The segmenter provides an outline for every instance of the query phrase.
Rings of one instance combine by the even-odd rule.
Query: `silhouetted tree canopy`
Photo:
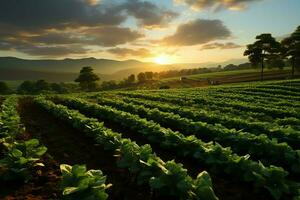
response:
[[[142,72],[137,75],[138,81],[138,82],[142,82],[141,83],[146,81],[146,77],[145,73]]]
[[[4,82],[0,82],[0,94],[9,94],[10,93],[10,89],[6,83]]]
[[[89,66],[86,67],[84,67],[81,69],[79,77],[76,80],[75,78],[75,82],[78,82],[80,87],[84,90],[89,91],[94,91],[97,87],[97,81],[101,79],[93,72],[93,68]]]
[[[154,73],[152,72],[145,72],[146,80],[153,80]]]
[[[281,44],[278,42],[276,40],[271,34],[267,33],[256,36],[256,41],[252,44],[247,45],[247,48],[245,52],[244,51],[244,56],[248,56],[249,60],[252,64],[253,66],[257,66],[261,63],[261,80],[263,80],[264,66],[265,59],[268,59],[270,62],[276,55],[280,55],[281,51]]]
[[[127,78],[128,83],[134,83],[135,81],[135,75],[134,74],[130,74],[132,75],[128,76],[128,80]]]
[[[290,37],[285,38],[281,43],[283,47],[283,54],[286,58],[291,59],[292,69],[292,74],[293,76],[296,69],[300,68],[300,26],[298,26],[296,30],[292,33]]]

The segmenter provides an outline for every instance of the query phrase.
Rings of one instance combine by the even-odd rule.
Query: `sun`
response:
[[[171,63],[171,60],[169,56],[165,55],[160,55],[154,58],[155,63],[162,65],[169,64]]]

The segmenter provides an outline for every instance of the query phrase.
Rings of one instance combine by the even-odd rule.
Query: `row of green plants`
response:
[[[233,101],[231,100],[238,101],[247,102],[247,104],[252,105],[256,105],[280,109],[294,109],[296,110],[300,108],[300,103],[296,101],[289,101],[284,98],[279,99],[275,99],[271,97],[267,97],[254,95],[247,95],[239,94],[235,92],[230,92],[222,90],[210,90],[212,91],[208,91],[202,92],[204,91],[194,92],[188,91],[184,92],[180,91],[172,92],[172,94],[176,93],[185,94],[189,96],[192,92],[193,95],[202,96],[206,98],[217,98],[217,100],[220,98],[224,100]]]
[[[42,161],[42,156],[46,153],[47,149],[45,146],[40,144],[39,140],[33,139],[23,141],[18,138],[25,130],[20,121],[20,117],[17,110],[18,104],[18,98],[15,96],[11,96],[6,99],[1,106],[0,113],[0,158],[0,181],[5,182],[12,182],[16,184],[29,182],[37,173],[38,168],[44,167],[44,163]],[[64,199],[75,200],[79,199],[86,200],[105,200],[108,196],[105,192],[106,189],[112,185],[105,185],[106,178],[100,170],[94,170],[86,171],[86,167],[82,165],[69,166],[64,164],[60,166],[62,174],[62,178],[60,187],[63,192]]]
[[[292,118],[276,119],[276,123],[266,122],[253,121],[239,117],[226,114],[223,114],[219,112],[207,111],[203,109],[198,109],[196,110],[192,108],[165,103],[161,103],[157,101],[145,100],[141,101],[139,98],[117,97],[126,102],[144,106],[148,108],[156,108],[162,111],[167,112],[171,112],[179,115],[186,118],[191,119],[195,121],[201,121],[206,122],[210,124],[221,124],[226,127],[231,129],[242,130],[256,135],[260,135],[262,133],[266,134],[270,139],[275,138],[282,142],[286,142],[293,147],[299,149],[300,136],[299,131],[300,129],[293,129],[293,127],[300,126],[300,121],[296,118]],[[100,97],[100,95],[96,95],[95,98]]]
[[[291,108],[297,111],[299,111],[300,107],[300,103],[296,102],[292,102],[284,100],[278,100],[270,99],[262,97],[263,98],[258,98],[257,96],[253,96],[237,94],[233,93],[225,93],[220,92],[216,93],[210,93],[209,95],[214,98],[223,98],[229,100],[239,101],[246,102],[250,105],[256,105],[261,106],[274,108],[281,109],[291,109]]]
[[[199,121],[196,122],[173,113],[163,112],[157,109],[150,109],[143,106],[125,102],[115,99],[98,98],[98,104],[105,105],[111,106],[117,109],[139,115],[139,116],[158,123],[162,126],[177,130],[186,135],[194,135],[201,140],[210,141],[215,141],[224,146],[230,146],[235,153],[242,154],[248,153],[253,157],[262,161],[266,166],[271,164],[283,167],[290,170],[290,172],[295,173],[300,175],[300,152],[293,150],[290,146],[285,143],[279,143],[275,140],[270,140],[266,135],[262,134],[258,136],[241,131],[237,131],[234,129],[230,130],[220,124],[214,125]]]
[[[266,92],[261,91],[257,91],[255,92],[251,91],[243,90],[243,88],[223,88],[216,90],[216,91],[224,93],[229,93],[240,94],[247,95],[264,98],[270,98],[270,100],[280,100],[285,99],[286,101],[293,102],[298,102],[300,99],[300,97],[294,96],[289,96],[288,100],[286,97],[287,97],[286,95],[274,94]]]
[[[232,100],[228,100],[225,98],[220,98],[216,99],[210,98],[207,96],[202,96],[198,94],[189,93],[189,96],[185,93],[181,93],[177,95],[171,94],[159,94],[160,97],[164,97],[174,99],[186,99],[192,102],[192,104],[198,104],[206,106],[209,105],[214,105],[218,107],[231,107],[235,109],[253,112],[260,112],[273,117],[274,118],[293,117],[300,118],[300,113],[291,108],[279,109],[281,108],[274,108],[262,106],[255,105],[251,105],[246,102],[241,102]]]
[[[55,105],[54,103],[43,98],[36,98],[34,103],[46,110],[59,119],[64,121],[73,127],[83,132],[89,136],[94,138],[96,142],[102,145],[107,150],[114,150],[118,159],[118,167],[128,169],[133,175],[135,177],[138,184],[144,184],[148,183],[151,189],[157,194],[172,196],[177,199],[187,200],[188,199],[218,199],[213,192],[211,180],[207,172],[203,172],[198,175],[196,179],[192,179],[188,174],[187,170],[180,164],[176,163],[174,160],[165,162],[153,153],[150,145],[146,145],[140,146],[128,139],[124,139],[121,134],[114,132],[106,127],[95,119],[87,117],[74,110],[71,110],[62,105]]]
[[[225,89],[221,91],[225,93],[231,92],[230,93],[240,94],[244,94],[253,96],[270,97],[274,99],[285,99],[288,101],[296,101],[296,102],[300,100],[300,97],[296,96],[288,96],[289,97],[290,98],[286,99],[286,95],[279,94],[275,93],[276,94],[262,91],[249,91],[242,88],[242,89],[235,88],[233,89],[225,90]]]
[[[192,88],[186,89],[180,89],[174,90],[164,91],[164,93],[174,94],[183,93],[188,93],[200,95],[205,95],[210,97],[211,95],[215,96],[222,95],[225,93],[224,97],[227,98],[227,95],[238,95],[240,91],[246,91],[247,88],[251,88],[270,87],[276,89],[276,87],[285,87],[281,89],[290,90],[299,90],[295,87],[286,86],[266,85],[258,85],[254,84],[256,85],[242,86],[237,86],[227,87],[229,86],[224,87],[206,88],[200,89],[202,90]],[[256,94],[257,93],[253,92],[251,94],[246,96],[246,97],[250,97],[252,98],[256,97],[254,101],[261,100],[270,100],[268,104],[272,105],[276,105],[277,101],[281,101],[293,103],[297,103],[298,102],[292,101],[291,100],[293,99],[285,99],[286,95],[273,94],[273,95],[267,97],[263,94],[270,95],[268,92],[262,93],[260,95],[256,95]],[[151,92],[159,94],[162,91],[151,91]],[[293,98],[299,99],[299,97],[295,96],[290,96]],[[241,93],[239,97],[245,97],[245,96],[241,95]],[[247,101],[247,98],[242,99]]]
[[[244,89],[245,91],[256,92],[263,92],[271,94],[281,95],[288,96],[294,96],[299,98],[300,96],[299,92],[287,91],[286,89],[272,88],[263,88],[255,87],[257,88],[251,87],[249,87]]]
[[[239,90],[241,89],[246,91],[249,90],[253,90],[253,92],[264,92],[275,95],[293,96],[297,97],[298,96],[299,98],[299,93],[300,89],[296,86],[290,85],[291,86],[283,85],[264,84],[260,84],[254,83],[256,84],[251,84],[247,83],[249,84],[243,86],[221,87],[213,88],[209,88],[208,91],[212,91],[227,90],[232,91]],[[191,91],[202,92],[201,90],[191,89]]]
[[[40,160],[42,155],[44,155],[47,150],[45,146],[39,144],[39,142],[37,139],[33,139],[25,141],[20,141],[16,139],[24,132],[24,128],[21,123],[19,115],[17,111],[18,99],[16,96],[11,96],[6,99],[1,106],[0,119],[0,148],[2,152],[2,156],[0,162],[0,175],[2,181],[14,181],[27,182],[32,179],[33,171],[37,166],[43,166],[43,164]]]
[[[286,91],[296,92],[300,92],[300,89],[296,87],[289,86],[279,85],[259,85],[254,87],[258,88],[262,88],[273,89],[280,89]]]
[[[282,168],[274,166],[266,167],[260,162],[256,162],[250,159],[249,160],[250,155],[241,156],[235,155],[229,147],[225,148],[218,144],[213,142],[205,143],[193,135],[189,136],[185,136],[182,134],[162,127],[157,123],[143,119],[136,115],[121,111],[108,106],[103,106],[74,98],[60,98],[58,102],[84,113],[98,118],[102,120],[107,120],[144,136],[149,142],[159,144],[161,148],[169,150],[181,157],[191,158],[199,162],[199,164],[205,165],[209,168],[211,173],[217,174],[221,174],[225,173],[238,180],[252,183],[257,189],[267,189],[274,198],[278,199],[284,195],[292,195],[299,196],[299,183],[294,182],[287,179],[289,173]]]
[[[197,110],[202,109],[206,110],[210,112],[212,111],[217,112],[235,117],[243,116],[243,119],[254,121],[257,121],[270,122],[274,121],[273,117],[266,114],[262,112],[255,112],[247,110],[242,110],[237,108],[229,107],[222,105],[216,105],[208,103],[209,104],[195,104],[195,102],[184,97],[178,97],[170,95],[166,97],[162,94],[149,94],[133,92],[118,92],[117,94],[128,97],[137,98],[141,99],[141,101],[148,100],[174,104],[174,105],[187,106],[192,107],[192,108]]]

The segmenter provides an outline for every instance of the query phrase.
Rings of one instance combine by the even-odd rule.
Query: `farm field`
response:
[[[85,164],[88,169],[101,170],[106,177],[100,191],[107,193],[109,199],[149,200],[154,199],[179,199],[183,200],[194,199],[226,199],[231,200],[246,199],[300,199],[300,79],[258,82],[219,86],[183,89],[157,90],[114,91],[60,95],[21,96],[13,95],[0,97],[0,175],[4,177],[10,171],[9,178],[0,181],[0,199],[43,199],[62,199],[61,176],[60,164],[72,165]],[[23,149],[15,150],[23,143],[33,146],[33,150]],[[12,180],[11,174],[18,177]]]
[[[259,76],[260,72],[259,69],[243,69],[239,70],[233,70],[217,72],[212,72],[199,74],[189,75],[178,77],[166,78],[159,80],[159,85],[167,85],[173,88],[184,88],[193,87],[208,86],[210,85],[209,80],[213,80],[219,84],[228,84],[246,82],[255,81],[259,81]],[[290,70],[284,69],[285,70],[271,69],[267,69],[265,73],[265,80],[276,80],[285,79],[291,76]],[[185,80],[179,80],[184,76]],[[300,74],[296,74],[297,78]]]

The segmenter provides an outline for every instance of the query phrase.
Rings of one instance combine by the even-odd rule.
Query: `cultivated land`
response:
[[[207,86],[211,85],[211,81],[213,81],[217,84],[224,84],[235,83],[255,81],[260,81],[260,69],[243,69],[241,70],[233,70],[217,72],[213,72],[189,75],[178,77],[166,78],[159,80],[159,85],[167,85],[173,88],[183,88],[194,87]],[[289,78],[291,74],[290,70],[267,69],[264,74],[264,80],[277,80]],[[299,78],[299,74],[296,74],[295,76]]]
[[[1,123],[10,126],[21,124],[26,128],[17,139],[19,141],[36,138],[49,149],[42,159],[45,166],[33,171],[34,177],[29,183],[0,182],[0,199],[61,199],[61,192],[58,187],[61,177],[58,164],[86,164],[89,169],[101,169],[107,177],[107,182],[114,185],[107,190],[110,199],[217,199],[287,199],[300,198],[300,79],[293,80],[256,82],[231,85],[184,89],[121,91],[49,96],[6,96],[0,97],[1,110],[0,115]],[[3,118],[9,107],[11,118]],[[4,156],[2,144],[0,158]]]

